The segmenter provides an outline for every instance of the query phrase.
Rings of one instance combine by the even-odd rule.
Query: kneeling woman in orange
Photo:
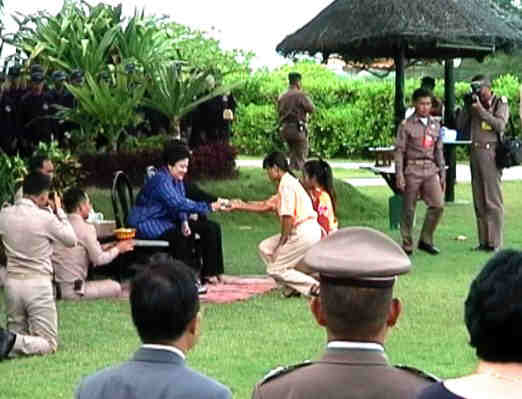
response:
[[[310,288],[319,282],[308,274],[301,262],[307,250],[321,239],[321,229],[317,221],[317,213],[314,211],[310,197],[302,185],[290,171],[287,159],[282,152],[273,152],[264,159],[263,166],[270,180],[277,184],[278,190],[277,194],[265,201],[253,202],[232,201],[231,208],[237,210],[242,210],[254,212],[265,212],[274,211],[278,214],[281,224],[281,233],[263,240],[259,245],[259,253],[267,268],[267,273],[284,287],[283,295],[287,297],[298,293],[306,295],[310,295]]]
[[[334,232],[338,229],[338,222],[335,215],[336,205],[336,195],[333,183],[333,174],[330,165],[325,161],[320,159],[307,161],[304,165],[303,172],[303,184],[309,193],[312,200],[313,209],[318,213],[318,222],[323,230],[324,236]]]

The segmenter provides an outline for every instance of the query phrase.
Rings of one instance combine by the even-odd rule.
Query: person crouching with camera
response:
[[[462,131],[469,122],[471,139],[471,148],[470,163],[473,199],[478,230],[479,246],[473,249],[481,251],[496,251],[502,247],[503,241],[504,208],[501,187],[501,177],[502,171],[498,169],[495,160],[495,151],[501,140],[509,118],[509,108],[507,98],[495,96],[491,89],[491,81],[483,75],[477,75],[471,81],[471,93],[466,96],[464,109],[457,118],[457,129]]]

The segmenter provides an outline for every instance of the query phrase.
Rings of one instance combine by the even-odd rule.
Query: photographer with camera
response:
[[[479,246],[473,249],[483,251],[495,251],[502,247],[503,239],[503,231],[504,211],[501,187],[501,170],[497,168],[495,160],[495,151],[502,137],[509,118],[509,108],[507,98],[495,96],[491,89],[491,81],[483,75],[477,75],[471,80],[471,93],[465,96],[465,107],[459,114],[457,120],[457,129],[461,131],[468,125],[470,130],[471,146],[470,162],[473,198],[478,230]]]

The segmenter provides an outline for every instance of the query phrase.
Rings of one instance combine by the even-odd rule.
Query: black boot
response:
[[[16,336],[15,334],[1,327],[0,328],[0,361],[7,358],[8,354],[9,354],[13,347],[15,342]]]

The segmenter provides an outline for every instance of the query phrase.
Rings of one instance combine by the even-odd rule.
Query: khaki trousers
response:
[[[74,283],[60,283],[60,287],[62,296],[62,299],[74,300],[108,298],[116,298],[121,296],[121,287],[119,283],[113,280],[101,280],[97,281],[92,281],[84,282],[82,291],[78,292],[74,290]]]
[[[283,126],[281,133],[281,137],[287,142],[289,148],[290,168],[300,170],[302,170],[308,154],[308,141],[306,129],[300,131],[297,124],[288,124]]]
[[[299,224],[290,235],[288,242],[280,248],[275,259],[271,256],[278,243],[280,238],[280,234],[268,238],[262,241],[259,245],[259,254],[261,258],[267,266],[267,273],[276,280],[279,284],[290,287],[304,295],[309,295],[310,289],[313,285],[318,284],[318,281],[309,275],[305,267],[300,264],[307,250],[321,239],[321,230],[319,225],[315,219]]]
[[[433,245],[433,234],[442,216],[444,203],[440,179],[438,174],[432,174],[429,176],[422,176],[422,170],[405,176],[406,184],[405,192],[403,194],[403,207],[400,227],[404,250],[413,251],[414,245],[412,235],[412,231],[415,214],[416,202],[419,194],[428,207],[420,236],[420,240],[430,245]]]
[[[11,356],[37,354],[42,355],[56,351],[58,345],[57,338],[57,315],[51,278],[40,278],[20,280],[7,277],[5,285],[5,294],[7,309],[7,329],[16,334],[16,339]]]
[[[485,149],[472,147],[470,162],[473,198],[478,231],[479,244],[484,245],[488,245],[494,248],[501,248],[503,244],[503,234],[504,214],[503,197],[501,189],[501,178],[502,174],[501,170],[497,169],[495,161],[495,153],[493,149]]]

